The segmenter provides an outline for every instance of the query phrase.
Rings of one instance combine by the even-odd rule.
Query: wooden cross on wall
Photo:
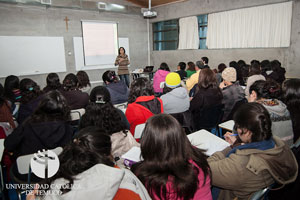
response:
[[[67,15],[64,19],[64,20],[66,23],[66,29],[68,32],[68,21],[70,21],[70,19],[68,19]]]

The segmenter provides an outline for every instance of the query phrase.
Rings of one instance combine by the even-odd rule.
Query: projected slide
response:
[[[84,54],[84,59],[85,65],[104,65],[113,64],[118,53],[118,45],[117,28],[117,24],[114,22],[87,21],[86,21],[82,21],[83,42]]]

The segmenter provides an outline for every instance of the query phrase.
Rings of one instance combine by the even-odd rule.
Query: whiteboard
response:
[[[114,63],[110,64],[100,65],[85,65],[84,63],[84,59],[83,46],[82,37],[73,37],[74,51],[75,61],[76,71],[84,70],[88,70],[101,69],[117,68],[117,66],[114,66]],[[130,60],[129,41],[129,39],[127,38],[118,38],[118,46],[120,47],[124,47],[128,56],[129,60]],[[129,65],[128,67],[130,67]]]
[[[0,77],[5,77],[9,75],[17,75],[15,76],[41,74],[55,72],[66,72],[65,50],[64,45],[64,41],[63,37],[48,37],[26,36],[0,36],[0,68],[1,70]]]

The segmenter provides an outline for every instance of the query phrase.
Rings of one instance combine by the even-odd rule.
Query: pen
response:
[[[231,136],[238,136],[238,134],[230,134],[232,135],[228,135]]]

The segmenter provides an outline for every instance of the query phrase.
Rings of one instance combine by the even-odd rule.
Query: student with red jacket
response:
[[[137,125],[145,123],[147,119],[155,114],[163,113],[163,104],[161,99],[154,96],[154,93],[152,85],[148,79],[144,78],[141,77],[134,80],[131,85],[130,90],[128,101],[128,106],[125,114],[130,125],[130,131],[134,136],[135,128]]]

